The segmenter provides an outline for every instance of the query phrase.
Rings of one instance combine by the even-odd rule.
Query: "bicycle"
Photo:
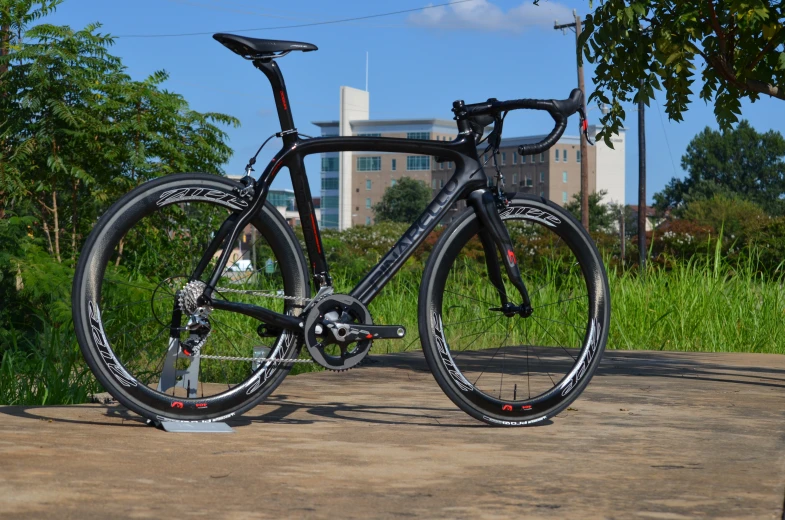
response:
[[[275,134],[284,143],[257,181],[250,175],[263,142],[240,181],[203,173],[173,174],[145,182],[114,203],[89,234],[77,266],[72,299],[75,328],[84,357],[100,383],[125,407],[152,421],[221,421],[249,410],[270,394],[297,363],[310,361],[332,370],[346,370],[360,364],[376,339],[400,340],[407,335],[403,326],[374,324],[368,306],[457,201],[467,204],[443,230],[427,261],[419,291],[418,314],[420,340],[427,363],[441,389],[461,410],[490,425],[533,425],[562,411],[584,390],[598,365],[607,340],[610,309],[608,283],[602,260],[591,238],[570,213],[542,197],[506,193],[498,165],[495,180],[486,174],[477,147],[487,140],[495,166],[506,113],[519,109],[546,110],[556,124],[545,140],[519,147],[521,156],[540,154],[555,144],[565,130],[568,117],[579,111],[582,131],[587,132],[582,91],[574,89],[567,100],[490,100],[478,104],[452,103],[458,134],[452,142],[366,136],[309,138],[296,130],[283,77],[276,60],[294,51],[316,51],[312,44],[216,34],[214,38],[263,72],[272,86],[281,131]],[[334,292],[302,159],[309,154],[338,151],[377,151],[421,154],[456,163],[456,172],[397,243],[347,295]],[[303,232],[308,261],[293,231],[266,198],[271,183],[283,166],[289,168]],[[233,245],[246,239],[245,250],[274,269],[241,273],[232,270]]]

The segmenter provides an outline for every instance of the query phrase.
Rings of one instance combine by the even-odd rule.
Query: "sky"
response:
[[[226,173],[241,174],[247,161],[266,137],[280,130],[269,83],[252,65],[211,38],[211,33],[255,29],[240,34],[262,38],[302,41],[318,45],[317,52],[291,54],[279,61],[286,82],[296,127],[304,134],[320,135],[312,121],[337,120],[340,85],[365,89],[367,52],[371,118],[452,118],[451,103],[459,98],[471,103],[488,99],[565,98],[577,84],[574,33],[554,30],[552,22],[571,23],[573,8],[583,17],[589,10],[589,0],[542,1],[535,7],[531,0],[466,0],[451,5],[343,23],[283,28],[278,27],[351,18],[419,8],[448,1],[404,0],[290,0],[286,2],[261,0],[66,0],[44,21],[78,28],[100,21],[101,31],[117,37],[112,52],[122,59],[133,79],[142,79],[160,69],[171,75],[164,88],[184,95],[193,109],[204,112],[219,112],[238,117],[242,127],[226,129],[234,154],[225,167]],[[711,106],[696,98],[680,123],[669,121],[664,111],[664,92],[660,92],[645,113],[647,154],[647,200],[674,178],[685,176],[680,163],[689,141],[707,126],[717,129]],[[763,98],[756,103],[742,102],[742,115],[757,131],[783,130],[784,102]],[[636,205],[638,188],[637,109],[626,104],[626,202]],[[530,111],[518,111],[505,120],[505,137],[547,133],[553,126],[548,115]],[[314,196],[320,191],[318,155],[305,160]],[[265,164],[280,143],[274,139],[260,155],[259,164]],[[585,64],[586,92],[593,92],[593,67]],[[279,175],[273,188],[291,188],[289,176]],[[600,110],[589,106],[589,123],[598,124]],[[205,34],[174,37],[134,37],[134,35]]]

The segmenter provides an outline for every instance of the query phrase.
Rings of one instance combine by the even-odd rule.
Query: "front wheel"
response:
[[[499,292],[489,280],[482,243],[478,235],[482,230],[479,220],[471,209],[462,214],[442,235],[428,260],[419,297],[419,330],[426,360],[438,384],[454,403],[471,416],[492,425],[519,426],[536,424],[559,413],[578,397],[588,383],[598,365],[607,340],[610,317],[610,298],[606,273],[599,254],[590,237],[576,220],[565,210],[543,199],[518,197],[499,213],[510,236],[522,276],[529,293],[533,310],[531,317],[501,313]],[[506,292],[512,302],[519,304],[520,296],[507,279]]]

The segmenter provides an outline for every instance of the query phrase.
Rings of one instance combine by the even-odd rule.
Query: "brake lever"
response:
[[[581,124],[581,130],[584,135],[586,139],[588,144],[593,146],[594,142],[590,138],[588,132],[588,121],[583,109],[581,107],[578,111],[581,119],[580,126]]]

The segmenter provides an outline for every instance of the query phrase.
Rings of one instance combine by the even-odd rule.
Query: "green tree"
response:
[[[692,139],[681,162],[688,175],[685,179],[672,179],[663,191],[653,195],[657,209],[678,208],[693,201],[706,200],[718,196],[728,199],[737,198],[747,199],[759,205],[771,214],[785,214],[785,160],[785,139],[779,132],[773,131],[758,133],[743,119],[736,127],[728,131],[720,132],[706,128]]]
[[[35,217],[46,249],[57,262],[75,258],[84,237],[97,217],[107,205],[134,186],[148,179],[177,171],[221,171],[220,166],[231,154],[224,131],[216,124],[238,124],[236,119],[220,114],[201,114],[190,109],[183,97],[160,88],[168,75],[159,71],[144,81],[134,81],[127,75],[120,59],[108,53],[113,39],[98,32],[100,25],[92,24],[80,30],[47,24],[28,27],[29,23],[52,11],[60,1],[0,0],[0,25],[4,52],[0,56],[0,193],[0,216],[26,202],[25,210]]]
[[[703,225],[709,225],[718,232],[721,228],[726,236],[736,237],[742,235],[749,235],[760,228],[770,220],[763,210],[753,202],[737,198],[728,198],[722,195],[718,195],[704,200],[697,200],[688,204],[682,213],[684,219],[691,220]]]
[[[697,0],[672,1],[658,0],[602,0],[596,10],[587,16],[579,47],[588,61],[596,64],[594,83],[597,90],[589,97],[610,105],[610,112],[602,118],[603,129],[601,135],[611,147],[609,137],[621,127],[625,116],[621,103],[638,100],[641,95],[646,103],[654,96],[654,90],[666,89],[666,111],[672,120],[681,121],[690,101],[696,76],[701,77],[700,98],[714,104],[714,111],[721,128],[727,129],[739,118],[742,97],[755,102],[762,95],[785,100],[785,2],[764,0],[726,0],[721,2]],[[700,70],[696,67],[698,60],[703,62]]]
[[[602,200],[607,194],[607,190],[601,190],[598,192],[589,193],[589,226],[591,232],[604,231],[610,230],[618,219],[618,214],[608,205],[603,203]],[[581,192],[574,194],[571,201],[564,205],[564,208],[571,212],[576,219],[580,220],[581,210]]]
[[[377,221],[386,221],[411,223],[422,213],[432,198],[432,193],[425,183],[403,176],[396,184],[386,190],[381,201],[372,208]]]

